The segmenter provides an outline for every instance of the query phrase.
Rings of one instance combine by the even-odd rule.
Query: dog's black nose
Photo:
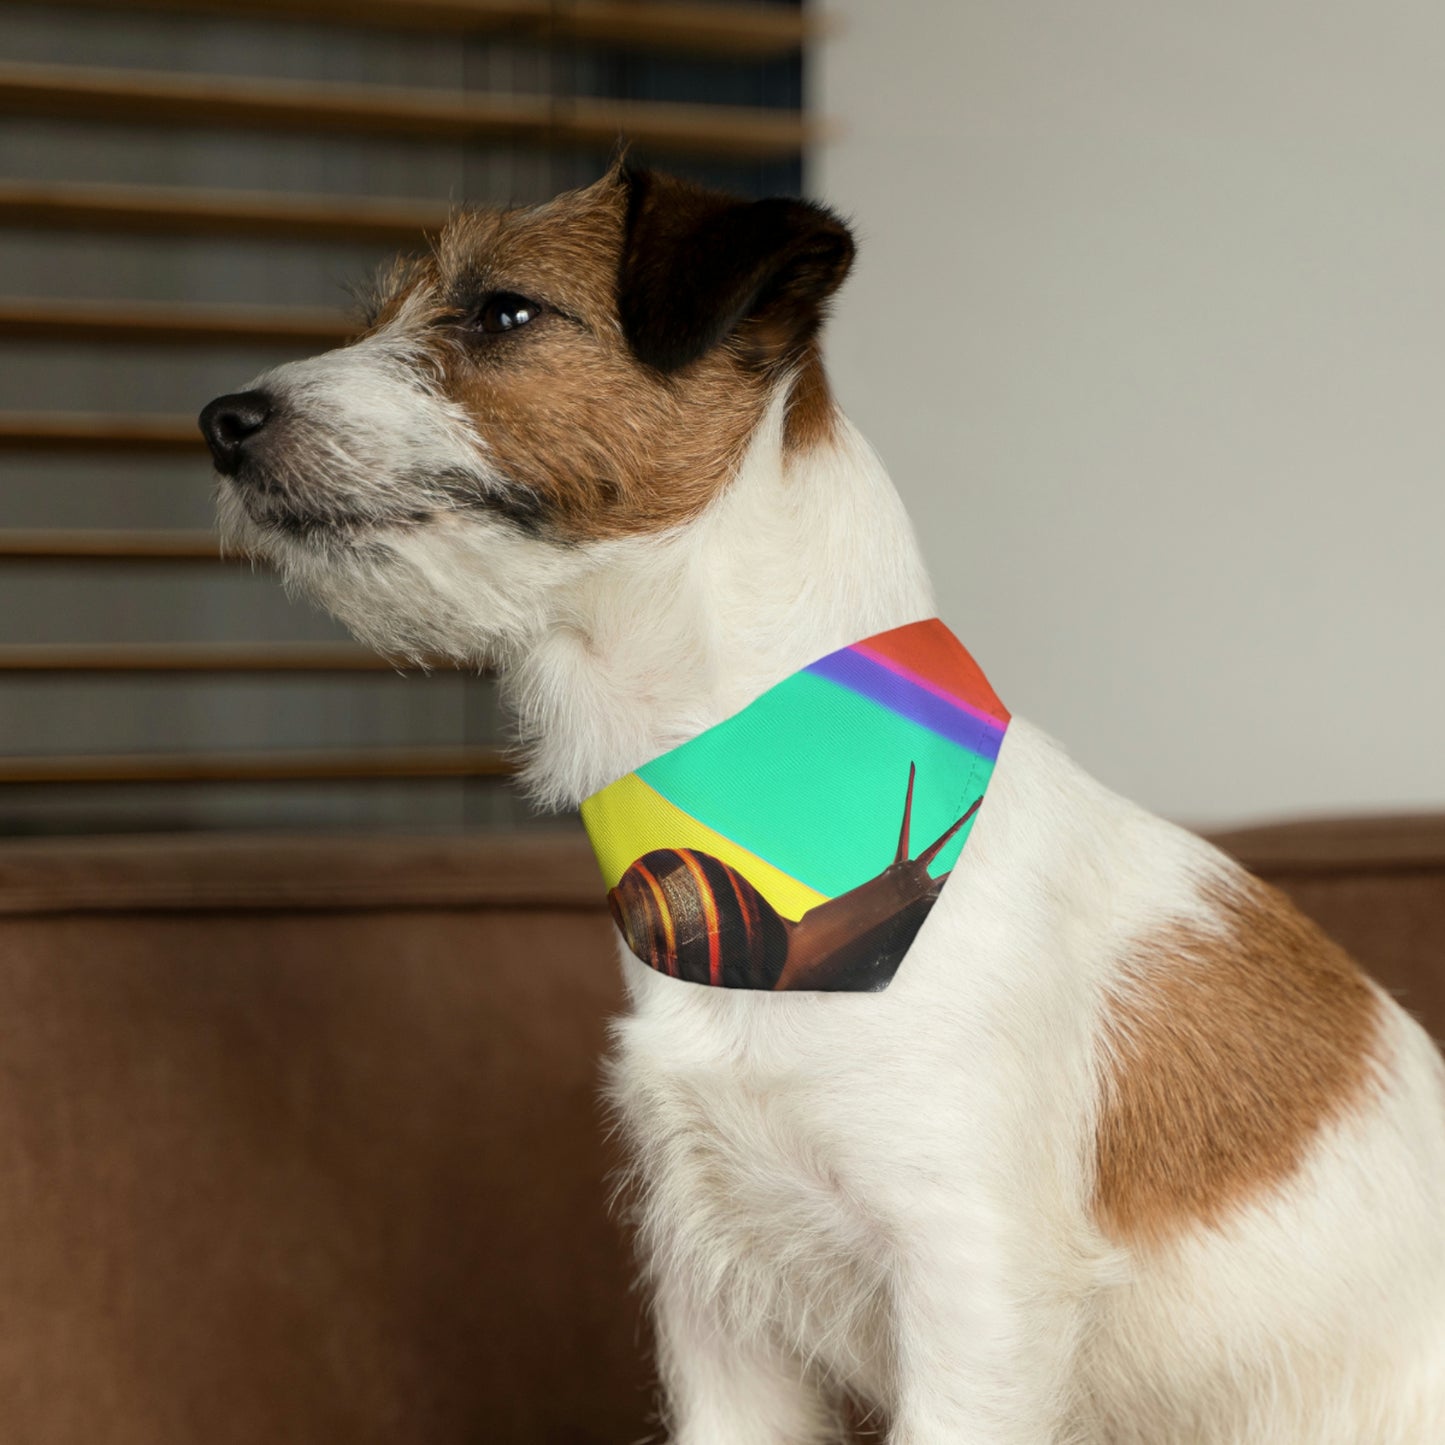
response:
[[[240,468],[246,443],[264,428],[272,413],[272,398],[265,392],[250,391],[220,396],[208,404],[200,413],[199,425],[214,459],[217,470],[226,475],[232,475]]]

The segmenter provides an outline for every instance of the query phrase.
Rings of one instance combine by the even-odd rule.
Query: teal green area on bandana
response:
[[[912,825],[915,837],[926,842],[944,832],[983,790],[993,763],[829,680],[803,671],[770,691],[737,716],[638,770],[638,776],[663,797],[814,890],[830,898],[879,873],[892,859],[897,843],[910,762],[919,764]],[[944,848],[936,867],[946,872],[962,851],[971,823]]]
[[[937,619],[888,632],[831,654],[774,686],[737,714],[589,797],[581,810],[609,888],[643,855],[660,848],[700,848],[742,872],[789,919],[878,875],[895,860],[910,774],[915,769],[910,854],[915,856],[954,825],[985,794],[1009,717],[963,645]],[[954,866],[974,824],[971,818],[933,861],[935,878]]]

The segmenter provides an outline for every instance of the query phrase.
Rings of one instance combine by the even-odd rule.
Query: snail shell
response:
[[[656,970],[691,982],[757,989],[773,989],[788,958],[788,939],[794,925],[780,916],[748,880],[712,855],[689,849],[658,849],[638,858],[608,896],[611,912],[633,953]]]

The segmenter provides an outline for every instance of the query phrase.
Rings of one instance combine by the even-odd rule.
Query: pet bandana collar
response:
[[[764,990],[878,991],[888,986],[962,850],[991,776],[1009,716],[967,650],[936,618],[887,631],[830,654],[785,679],[734,715],[585,799],[580,812],[602,869],[613,916],[634,954],[659,972],[695,983]],[[910,852],[913,835],[929,841],[915,856]]]

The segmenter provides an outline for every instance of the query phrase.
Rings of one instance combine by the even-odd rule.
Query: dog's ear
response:
[[[786,362],[800,354],[823,320],[827,301],[846,276],[855,253],[852,237],[844,222],[823,207],[785,197],[746,202],[666,175],[623,167],[619,179],[627,189],[627,209],[618,283],[619,316],[626,339],[639,360],[663,373],[675,372],[735,335],[745,361],[764,367]]]

